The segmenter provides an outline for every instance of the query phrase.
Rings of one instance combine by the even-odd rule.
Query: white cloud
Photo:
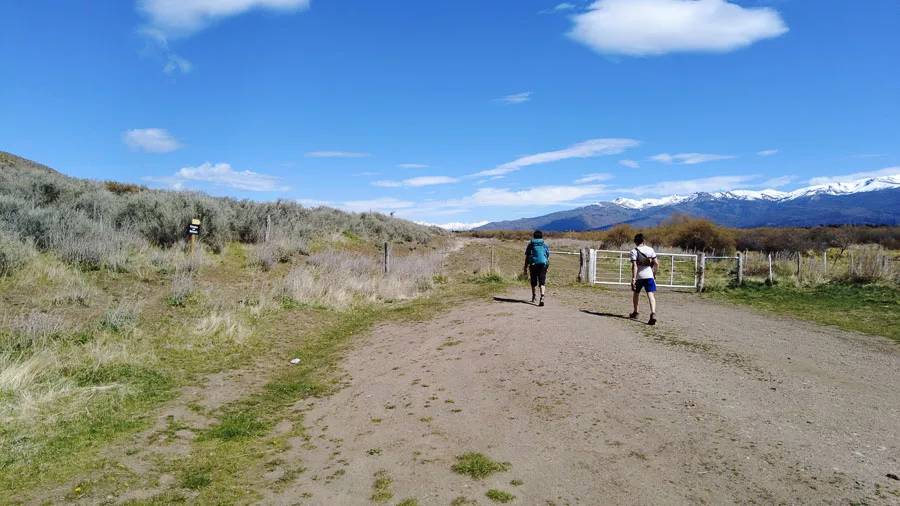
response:
[[[167,73],[171,73],[177,70],[183,73],[189,73],[193,68],[193,64],[182,57],[170,52],[168,55],[168,61],[162,70]]]
[[[402,168],[413,169],[428,168],[429,166],[425,164],[411,163],[405,163],[403,164],[399,164],[398,167]]]
[[[781,150],[775,149],[768,149],[770,150],[765,150],[757,152],[757,155],[760,156],[764,157],[771,156],[777,154]]]
[[[620,164],[627,167],[632,168],[639,168],[640,166],[639,162],[632,160],[628,159],[624,159],[619,161]]]
[[[458,179],[446,176],[427,176],[408,179],[401,181],[378,181],[371,183],[376,186],[387,187],[419,187],[444,184],[449,184],[458,182]]]
[[[218,163],[214,165],[208,162],[196,167],[186,167],[181,169],[172,176],[161,178],[155,178],[149,177],[144,179],[170,184],[173,188],[183,188],[186,183],[205,183],[248,191],[288,191],[290,187],[278,185],[282,178],[249,171],[235,171],[228,163]]]
[[[389,197],[376,198],[378,199],[346,201],[344,202],[319,200],[313,199],[297,199],[297,202],[307,207],[330,207],[351,212],[359,212],[376,211],[389,213],[397,210],[410,208],[416,206],[415,202],[401,200]]]
[[[146,129],[134,129],[126,131],[123,135],[123,140],[132,150],[156,153],[164,153],[174,151],[183,147],[181,143],[170,133],[166,129],[152,128]]]
[[[846,183],[866,179],[884,176],[900,176],[900,166],[895,167],[890,167],[875,171],[859,172],[845,175],[816,177],[809,180],[809,184],[814,186],[832,183]]]
[[[371,154],[358,152],[334,151],[314,151],[305,153],[305,157],[322,158],[358,158],[371,156]]]
[[[767,180],[757,186],[761,187],[765,189],[777,188],[791,183],[798,178],[793,175],[786,175]]]
[[[418,224],[426,226],[436,226],[444,229],[453,231],[464,230],[469,230],[480,227],[490,222],[487,221],[482,221],[478,222],[471,223],[457,222],[453,222],[442,224],[437,224],[425,222],[415,222]]]
[[[604,173],[591,173],[593,174],[588,174],[581,178],[575,181],[576,184],[580,184],[592,182],[600,182],[608,180],[613,178],[614,176],[610,174]]]
[[[731,155],[701,154],[703,153],[686,153],[671,155],[667,153],[660,154],[650,157],[651,160],[667,164],[675,162],[681,164],[690,165],[708,162],[735,158],[735,156]]]
[[[874,158],[887,156],[888,155],[883,153],[880,153],[876,154],[859,154],[853,155],[853,158]]]
[[[298,199],[295,201],[306,207],[314,208],[315,207],[336,207],[335,203],[331,201],[318,200],[314,199]]]
[[[279,12],[292,12],[308,8],[310,0],[137,0],[137,8],[148,20],[147,24],[139,29],[138,33],[147,38],[167,62],[162,70],[167,73],[178,71],[185,73],[192,71],[193,64],[170,49],[169,40],[186,37],[197,33],[216,21],[245,13],[252,10],[263,9]]]
[[[447,202],[447,206],[462,207],[507,206],[513,207],[522,206],[548,206],[566,203],[584,197],[602,194],[606,189],[605,185],[585,185],[583,186],[541,186],[519,191],[512,191],[508,189],[494,188],[481,188],[474,194],[465,198]]]
[[[554,7],[542,10],[537,13],[540,14],[551,14],[556,13],[567,12],[575,9],[577,7],[570,3],[560,3]]]
[[[530,100],[532,92],[524,92],[516,94],[509,95],[495,100],[497,101],[502,102],[509,104],[518,104],[526,102]]]
[[[684,195],[699,192],[716,192],[744,188],[751,185],[750,182],[760,177],[756,175],[738,175],[736,176],[718,176],[691,180],[667,181],[631,188],[615,190],[617,192],[638,195],[657,196]]]
[[[308,8],[310,0],[138,0],[138,9],[148,17],[152,26],[171,36],[184,36],[192,34],[203,29],[215,21],[242,14],[255,9],[264,9],[281,12],[290,12]]]
[[[573,17],[574,25],[568,36],[602,54],[621,54],[633,56],[652,56],[675,52],[726,52],[743,48],[761,40],[778,37],[789,30],[777,10],[769,8],[748,8],[723,0],[598,0],[591,4],[588,11]]]
[[[545,152],[521,157],[513,161],[501,165],[496,168],[480,172],[473,175],[474,177],[503,175],[518,170],[523,167],[574,158],[590,158],[605,155],[619,154],[632,147],[639,145],[639,141],[632,139],[608,138],[600,138],[582,142],[557,151]]]

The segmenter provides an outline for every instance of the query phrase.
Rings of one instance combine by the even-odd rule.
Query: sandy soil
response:
[[[283,492],[266,492],[261,504],[371,504],[376,471],[386,470],[393,505],[410,496],[423,505],[449,505],[458,496],[492,505],[484,492],[495,487],[517,496],[513,504],[849,504],[900,504],[900,482],[886,476],[900,472],[900,347],[884,339],[859,335],[716,303],[690,294],[660,293],[660,324],[654,327],[624,317],[629,311],[629,292],[573,289],[552,293],[546,308],[515,301],[530,299],[528,290],[515,289],[502,300],[465,303],[433,322],[381,326],[358,342],[345,361],[347,387],[331,397],[304,404],[308,439],[296,438],[283,458],[294,466],[299,462],[307,469]],[[451,472],[456,456],[471,450],[511,464],[511,468],[480,481]]]

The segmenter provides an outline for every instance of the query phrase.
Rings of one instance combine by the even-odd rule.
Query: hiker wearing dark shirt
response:
[[[527,275],[530,269],[530,277],[532,292],[532,298],[531,302],[535,303],[537,299],[536,292],[536,287],[540,285],[540,299],[539,306],[544,306],[544,301],[546,286],[546,277],[549,264],[549,258],[550,254],[549,249],[543,240],[543,236],[541,230],[536,230],[533,235],[533,238],[528,245],[525,252],[524,274]]]

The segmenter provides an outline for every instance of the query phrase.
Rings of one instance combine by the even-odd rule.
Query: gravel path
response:
[[[513,504],[850,504],[900,504],[900,482],[886,476],[900,474],[900,348],[886,339],[864,336],[712,302],[690,294],[660,293],[660,324],[654,327],[623,317],[630,311],[628,291],[572,289],[553,292],[543,309],[516,300],[530,299],[530,291],[515,289],[502,299],[467,303],[430,322],[382,325],[359,341],[344,363],[347,387],[331,397],[306,404],[307,440],[298,438],[284,457],[307,468],[287,491],[266,494],[263,504],[366,504],[372,501],[376,472],[384,470],[381,490],[394,495],[385,505],[412,497],[422,505],[448,505],[458,497],[492,505],[484,493],[493,487],[517,496]],[[512,467],[480,481],[451,472],[456,455],[477,451]]]

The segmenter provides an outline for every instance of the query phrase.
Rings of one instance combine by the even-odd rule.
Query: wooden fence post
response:
[[[384,272],[385,276],[389,275],[390,271],[390,247],[388,242],[384,242]]]
[[[706,257],[705,253],[701,252],[699,258],[699,280],[697,288],[697,292],[702,292],[704,288],[705,284],[705,265]]]
[[[269,242],[270,232],[270,228],[271,222],[270,215],[267,214],[266,218],[266,222],[265,237],[264,242]]]
[[[768,255],[769,277],[768,276],[770,286],[774,284],[774,278],[772,258],[772,254],[770,252]]]
[[[798,282],[800,281],[801,277],[801,266],[802,254],[799,252],[797,252],[797,278]]]
[[[743,264],[744,262],[742,253],[737,253],[737,264],[738,262],[737,270],[737,274],[738,286],[743,286]]]
[[[579,254],[579,259],[580,263],[578,277],[578,283],[587,283],[587,258],[586,249],[580,249]]]
[[[824,251],[823,258],[824,272],[827,273],[827,249]]]
[[[494,247],[495,246],[491,245],[491,251],[490,249],[491,254],[490,265],[490,273],[494,273]]]

